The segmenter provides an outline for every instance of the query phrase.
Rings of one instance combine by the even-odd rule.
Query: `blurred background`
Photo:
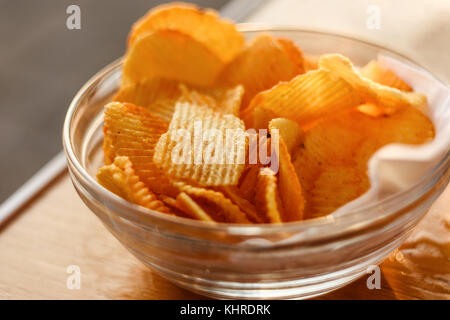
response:
[[[62,149],[61,133],[64,117],[71,99],[85,82],[95,73],[103,67],[123,55],[127,33],[134,22],[151,8],[167,1],[141,0],[124,1],[116,0],[16,0],[0,0],[0,152],[1,156],[0,177],[0,203],[19,187],[41,167]],[[65,10],[72,4],[78,5],[81,10],[81,30],[70,30],[65,26],[68,15]],[[228,0],[202,0],[194,2],[203,7],[221,8]]]
[[[80,87],[97,71],[123,54],[127,34],[133,22],[154,6],[167,1],[142,0],[116,0],[0,0],[0,168],[0,203],[4,200],[49,160],[62,149],[61,132],[64,115],[71,100]],[[346,34],[378,43],[394,49],[416,60],[448,83],[450,79],[450,0],[258,0],[232,0],[252,7],[252,12],[248,17],[239,11],[234,11],[232,15],[236,20],[244,17],[245,21],[295,25],[306,28],[323,30]],[[67,8],[74,3],[81,8],[81,30],[70,30],[66,28]],[[219,10],[232,2],[225,0],[190,1],[204,7],[210,7]]]

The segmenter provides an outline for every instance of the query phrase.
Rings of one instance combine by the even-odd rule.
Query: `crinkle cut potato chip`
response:
[[[141,37],[151,32],[159,30],[171,30],[183,33],[204,44],[223,62],[228,62],[240,51],[244,44],[244,39],[233,23],[220,18],[215,10],[210,9],[204,10],[200,10],[195,5],[183,3],[164,5],[158,6],[152,9],[143,17],[134,24],[128,38],[128,45],[131,46]]]
[[[368,190],[370,185],[367,175],[357,167],[335,166],[327,166],[320,174],[315,183],[311,194],[309,206],[308,218],[312,218],[321,217],[329,214],[348,202],[353,200],[360,196]]]
[[[245,224],[250,223],[245,213],[235,204],[221,192],[215,190],[192,186],[181,182],[176,182],[175,185],[179,188],[181,192],[185,193],[191,197],[205,212],[217,222],[239,223],[243,223]]]
[[[197,220],[209,222],[214,222],[213,218],[207,213],[190,197],[186,194],[186,193],[183,192],[179,193],[176,199],[177,207],[184,212],[190,217]]]
[[[279,163],[278,182],[279,194],[284,210],[282,220],[283,222],[296,221],[302,220],[305,205],[305,201],[302,188],[291,160],[289,149],[285,142],[287,141],[291,150],[300,144],[302,139],[303,133],[300,127],[295,122],[284,119],[274,119],[269,123],[269,128],[272,140],[274,136],[274,130],[279,130],[278,165]]]
[[[97,178],[100,184],[107,189],[128,201],[147,208],[161,212],[172,214],[171,210],[165,206],[163,202],[159,201],[155,195],[150,191],[134,172],[131,161],[126,157],[121,157],[119,156],[114,159],[113,163],[102,167],[97,174]]]
[[[218,112],[225,114],[232,114],[239,117],[241,103],[244,93],[244,89],[242,85],[238,85],[234,87],[228,88],[224,87],[204,88],[195,89],[189,88],[186,85],[180,84],[179,88],[181,89],[182,95],[179,101],[193,104],[206,106]]]
[[[361,99],[359,93],[345,81],[340,78],[335,76],[330,71],[318,69],[298,76],[288,82],[281,83],[275,86],[271,89],[260,93],[252,99],[248,110],[244,110],[242,114],[247,127],[263,128],[267,128],[268,123],[254,123],[253,115],[258,113],[257,109],[260,108],[262,113],[269,113],[273,116],[293,120],[303,127],[321,118],[350,110],[361,104]]]
[[[358,90],[363,98],[364,102],[375,104],[383,111],[383,114],[391,114],[404,107],[415,107],[420,110],[424,111],[427,106],[427,100],[425,96],[419,93],[411,92],[404,92],[394,88],[383,85],[362,76],[359,73],[348,58],[338,54],[328,54],[320,57],[319,63],[319,67],[325,69],[329,70],[334,74],[342,78],[353,86],[357,90]]]
[[[388,86],[394,88],[404,91],[410,92],[414,90],[403,80],[399,77],[391,70],[385,67],[381,66],[378,61],[372,60],[366,65],[362,68],[360,72],[361,76],[372,80],[382,85]]]
[[[126,103],[111,102],[105,106],[104,131],[105,136],[104,145],[105,155],[114,158],[117,156],[127,156],[131,162],[136,173],[151,191],[171,195],[176,194],[176,190],[162,171],[157,168],[153,162],[154,149],[157,142],[161,135],[167,131],[168,123],[150,113],[147,109]],[[110,158],[107,162],[113,161]]]
[[[435,129],[433,124],[428,117],[418,110],[414,108],[404,108],[391,115],[375,119],[371,119],[371,124],[368,119],[364,119],[368,129],[367,137],[356,149],[356,158],[360,167],[367,168],[367,164],[371,156],[378,150],[385,145],[392,143],[398,143],[414,145],[424,144],[431,141],[435,136]]]
[[[213,85],[217,77],[224,67],[224,62],[204,43],[198,41],[191,36],[174,30],[157,30],[139,37],[128,50],[124,61],[122,79],[122,86],[124,86],[138,82],[148,78],[164,78],[181,81],[191,85],[195,85],[203,87]]]
[[[237,205],[240,210],[246,214],[247,219],[254,223],[262,223],[263,221],[258,214],[255,206],[251,202],[246,199],[240,194],[240,190],[235,186],[228,186],[226,187],[220,187],[219,191],[220,191],[236,205]]]
[[[258,36],[232,61],[225,67],[218,81],[223,85],[232,86],[240,84],[244,85],[245,91],[242,104],[242,108],[247,107],[253,97],[261,91],[269,89],[281,81],[286,81],[303,72],[303,60],[301,51],[293,44],[285,40],[281,40],[273,37],[267,34],[263,34]]]
[[[175,108],[175,112],[169,126],[169,130],[161,136],[155,149],[154,162],[168,175],[176,179],[187,180],[205,186],[219,186],[236,185],[245,166],[246,137],[242,120],[232,115],[224,115],[204,106],[199,106],[187,103],[178,103]]]
[[[277,178],[275,172],[268,168],[263,168],[259,173],[255,196],[255,201],[256,207],[261,215],[265,222],[272,223],[281,223],[282,221],[283,210],[279,194],[277,182]]]
[[[144,107],[154,114],[158,116],[165,121],[170,122],[176,103],[181,95],[178,81],[170,80],[159,78],[148,78],[141,81],[122,87],[115,96],[113,100],[118,102],[131,103],[135,105]]]
[[[338,204],[342,205],[354,199],[349,195],[361,195],[368,188],[367,165],[371,156],[382,147],[390,143],[423,144],[434,138],[435,131],[432,122],[416,108],[404,108],[392,115],[379,118],[374,118],[357,111],[353,111],[321,121],[305,133],[302,144],[295,153],[294,160],[294,166],[304,191],[306,200],[305,213],[305,218],[316,217],[330,213],[323,208],[319,210],[317,200],[311,198],[319,193],[325,197],[317,183],[318,179],[325,179],[324,172],[330,175],[334,172],[352,172],[346,181],[352,181],[353,185],[349,185],[343,194],[348,195],[347,201],[333,201],[333,195],[328,189],[330,200],[330,208],[337,209]],[[323,198],[321,198],[321,206],[325,207]],[[320,188],[324,188],[323,184]]]

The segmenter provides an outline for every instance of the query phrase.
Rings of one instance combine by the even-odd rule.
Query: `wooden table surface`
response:
[[[7,299],[195,299],[201,297],[173,285],[157,275],[128,253],[81,201],[71,184],[68,174],[64,173],[0,231],[0,298]],[[270,0],[264,7],[256,11],[248,21],[293,24],[358,35],[407,52],[446,80],[450,80],[450,43],[441,39],[450,29],[450,3],[436,0],[427,1],[427,15],[423,14],[423,2],[417,0],[401,1],[351,1],[343,3],[335,0],[314,1],[310,0]],[[381,290],[369,290],[366,285],[367,276],[322,298],[327,299],[450,299],[450,187],[447,187],[406,243],[389,257],[382,265]],[[381,8],[381,29],[366,29],[367,7],[373,3]],[[65,284],[69,275],[66,271],[69,265],[79,265],[81,273],[81,289],[69,290]]]

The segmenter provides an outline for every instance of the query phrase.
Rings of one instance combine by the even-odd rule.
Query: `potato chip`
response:
[[[165,78],[185,82],[192,85],[205,86],[211,86],[215,81],[224,66],[224,62],[204,43],[198,41],[191,36],[185,34],[174,30],[157,30],[139,37],[129,49],[125,57],[122,74],[122,87],[142,81],[149,78]]]
[[[428,117],[418,110],[414,108],[405,108],[393,114],[372,120],[372,123],[367,125],[367,137],[356,149],[355,158],[362,168],[366,168],[370,157],[379,149],[385,145],[392,143],[400,143],[416,145],[425,143],[431,141],[435,135],[435,129],[433,124]],[[364,122],[368,123],[367,118]]]
[[[256,188],[259,172],[261,168],[259,165],[251,165],[245,173],[246,174],[242,177],[240,182],[238,186],[241,196],[245,199],[251,202],[254,200],[254,196]]]
[[[411,87],[391,70],[380,65],[378,61],[372,60],[367,65],[362,68],[360,73],[362,77],[364,77],[383,85],[398,89],[402,91],[406,91],[409,92],[413,91]]]
[[[263,34],[258,36],[232,61],[227,65],[220,76],[219,83],[229,86],[241,84],[245,87],[245,91],[242,103],[242,108],[247,107],[252,98],[259,92],[270,88],[281,81],[286,81],[303,72],[303,63],[301,51],[292,44],[285,40],[277,39],[267,34]]]
[[[172,213],[170,209],[163,204],[144,184],[135,173],[130,160],[126,157],[116,157],[112,164],[101,167],[97,175],[98,182],[107,189],[128,201],[150,209],[165,213]]]
[[[225,114],[232,114],[239,117],[239,112],[244,92],[244,88],[240,85],[230,88],[221,87],[209,88],[193,89],[189,88],[185,85],[180,85],[180,89],[182,93],[180,101],[184,102],[188,102],[192,104],[207,106],[216,111]]]
[[[324,168],[328,166],[356,166],[356,151],[368,135],[368,127],[376,125],[374,121],[378,120],[356,111],[350,111],[350,112],[332,117],[319,121],[316,125],[305,132],[303,138],[301,145],[294,151],[293,162],[294,167],[301,184],[305,192],[307,206],[309,201],[308,196],[316,180]]]
[[[274,138],[275,130],[278,130],[279,139],[278,158],[279,169],[278,176],[278,185],[281,202],[284,209],[282,220],[285,221],[298,221],[302,219],[305,205],[305,200],[303,194],[302,188],[291,160],[289,149],[285,142],[286,140],[291,148],[291,149],[300,144],[303,134],[301,128],[294,122],[289,123],[289,120],[285,119],[275,119],[270,122],[269,127],[272,139]]]
[[[255,207],[252,203],[243,197],[240,193],[239,189],[235,186],[229,186],[227,187],[220,187],[220,191],[236,205],[238,206],[241,211],[245,213],[248,220],[255,223],[262,223],[263,221],[260,216],[259,216]]]
[[[351,201],[360,196],[368,190],[370,186],[367,175],[357,167],[335,166],[327,166],[315,182],[311,195],[308,214],[307,218],[312,218],[321,217],[329,214],[348,202]]]
[[[163,134],[159,140],[155,150],[154,161],[166,174],[177,179],[187,180],[205,186],[217,186],[236,185],[245,166],[246,139],[243,122],[233,115],[224,115],[207,107],[180,102],[176,106],[174,114],[167,133]]]
[[[313,55],[309,54],[304,54],[304,66],[305,72],[312,71],[310,70],[315,70],[319,68],[318,64],[319,58],[320,56]]]
[[[109,144],[103,148],[108,150],[108,157],[127,156],[131,162],[136,173],[143,182],[148,186],[150,190],[156,193],[162,193],[172,195],[176,194],[175,190],[168,179],[162,171],[157,168],[153,162],[154,149],[157,142],[161,135],[167,131],[168,124],[158,117],[151,114],[147,109],[126,103],[113,102],[106,105],[105,108],[104,131],[105,135],[105,143]]]
[[[391,114],[404,107],[412,106],[422,110],[427,107],[427,100],[425,96],[421,94],[412,92],[405,92],[383,85],[361,76],[348,58],[338,54],[329,54],[321,56],[319,62],[319,66],[324,69],[326,69],[341,77],[359,91],[365,102],[371,103],[376,105],[383,110],[383,114]]]
[[[259,213],[262,214],[265,222],[276,223],[281,223],[282,221],[283,210],[281,202],[277,185],[277,178],[274,171],[268,168],[263,168],[260,172],[258,176],[258,180],[256,188],[255,201],[256,207]]]
[[[276,128],[279,132],[279,136],[282,137],[284,144],[285,144],[290,155],[294,152],[303,141],[304,132],[298,124],[294,121],[283,118],[275,118],[270,121],[269,126],[269,132]]]
[[[220,18],[216,11],[210,9],[206,10],[200,10],[195,5],[179,3],[177,4],[163,5],[153,8],[143,17],[136,22],[133,26],[128,39],[128,45],[131,46],[136,42],[138,38],[157,30],[170,30],[180,32],[190,36],[197,41],[206,45],[221,61],[226,62],[231,60],[241,49],[244,44],[244,39],[242,35],[232,23]],[[186,63],[191,63],[187,59]]]
[[[215,221],[234,223],[250,223],[245,213],[235,204],[221,192],[210,189],[206,189],[201,187],[196,187],[180,182],[174,183],[182,192],[187,194],[199,204],[203,209],[210,208],[205,210]]]
[[[335,114],[340,113],[353,109],[361,103],[361,99],[359,93],[345,81],[340,78],[334,76],[330,71],[324,70],[315,70],[296,77],[288,82],[278,84],[271,89],[260,93],[253,98],[247,110],[243,111],[242,115],[248,128],[254,127],[254,114],[257,114],[257,109],[260,107],[263,113],[269,112],[271,116],[286,118],[295,121],[302,126],[312,123],[320,118]],[[260,123],[256,129],[267,127],[267,123],[265,124]]]
[[[178,81],[156,78],[151,78],[149,79],[145,79],[137,83],[131,84],[121,88],[114,98],[113,100],[119,102],[125,102],[144,107],[155,115],[168,122],[170,122],[176,103],[181,95]]]
[[[214,221],[211,216],[207,213],[190,197],[185,193],[181,191],[176,198],[177,206],[179,208],[189,216],[194,219],[202,221],[210,222],[214,222]]]

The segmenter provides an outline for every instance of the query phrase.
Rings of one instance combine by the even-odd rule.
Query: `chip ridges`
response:
[[[136,174],[128,157],[121,157],[119,156],[114,159],[113,163],[102,167],[97,174],[97,178],[100,184],[112,192],[131,202],[150,209],[165,213],[173,213],[162,202],[158,200],[156,196],[149,190]]]
[[[169,126],[169,130],[161,136],[155,150],[154,161],[166,174],[178,179],[184,179],[205,186],[236,185],[245,165],[245,154],[246,142],[243,122],[233,115],[224,115],[204,106],[199,106],[181,102],[176,105],[175,112]],[[208,141],[195,141],[195,121],[201,124],[201,134],[210,129],[216,129],[222,136],[222,151],[216,145],[210,152],[210,163],[207,163],[204,152],[208,146]],[[237,143],[231,145],[226,143],[226,130],[237,130],[236,133],[243,132],[236,135]],[[181,145],[184,158],[174,159],[174,150],[179,151]],[[226,156],[230,157],[227,164],[224,160]],[[201,156],[200,162],[196,157]]]

